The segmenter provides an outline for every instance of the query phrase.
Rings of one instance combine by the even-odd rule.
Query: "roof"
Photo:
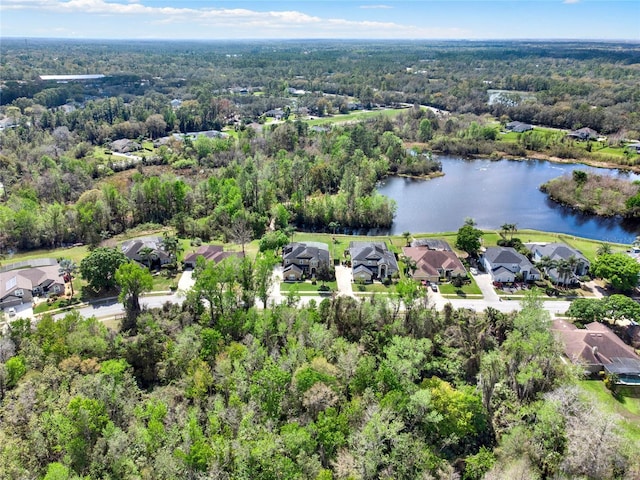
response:
[[[201,255],[206,261],[213,261],[217,263],[221,262],[223,260],[232,256],[243,257],[243,252],[236,252],[224,251],[223,247],[218,245],[204,245],[199,247],[196,251],[185,256],[184,261],[185,263],[196,262]]]
[[[549,243],[547,244],[526,244],[527,248],[533,253],[536,253],[541,256],[547,256],[554,260],[566,260],[573,256],[587,263],[590,263],[579,250],[577,250],[563,243]]]
[[[302,275],[303,271],[301,268],[294,264],[290,264],[283,269],[283,273],[287,274],[286,273],[291,271]]]
[[[63,283],[60,277],[58,264],[51,266],[46,266],[34,268],[27,268],[0,273],[0,300],[18,289],[28,290],[31,291],[36,287],[42,285],[49,285],[53,283]]]
[[[600,365],[614,373],[629,375],[640,375],[640,358],[631,347],[627,345],[610,329],[602,323],[595,322],[585,325],[585,329],[579,329],[575,326],[563,320],[555,320],[552,328],[562,340],[565,346],[565,355],[575,362],[583,362],[589,365]]]
[[[127,258],[134,259],[138,259],[139,253],[143,248],[150,248],[158,258],[169,258],[169,254],[162,249],[162,240],[158,237],[142,237],[140,238],[134,239],[123,242],[121,247],[123,252]]]
[[[514,264],[531,263],[523,255],[519,253],[512,247],[488,247],[483,256],[492,264]]]
[[[520,133],[526,131],[533,129],[533,126],[529,124],[523,122],[517,121],[513,121],[506,124],[506,128],[509,130]]]
[[[328,264],[330,260],[329,249],[328,245],[326,243],[316,242],[310,242],[302,243],[294,242],[284,247],[283,252],[283,259],[289,259],[293,260],[300,259],[312,259],[317,258],[319,262],[326,263]]]
[[[431,276],[440,274],[440,270],[452,271],[454,273],[461,275],[466,275],[466,270],[461,262],[454,252],[437,250],[432,250],[424,246],[419,247],[403,247],[403,253],[414,260],[418,269]]]
[[[85,80],[91,80],[100,79],[106,76],[102,74],[82,74],[80,75],[40,75],[40,80],[47,81],[62,81]]]
[[[450,245],[445,241],[440,239],[428,238],[422,239],[416,239],[411,242],[411,247],[425,247],[431,250],[452,251]]]

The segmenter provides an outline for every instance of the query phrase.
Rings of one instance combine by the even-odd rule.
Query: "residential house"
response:
[[[31,303],[34,297],[46,297],[50,295],[57,295],[65,293],[65,287],[64,282],[59,273],[59,266],[56,264],[52,266],[45,266],[34,268],[27,268],[0,273],[0,308],[4,309],[17,306],[26,303]]]
[[[173,109],[175,109],[179,108],[182,104],[183,103],[181,99],[173,98],[175,99],[171,100],[170,104]]]
[[[452,251],[450,245],[444,240],[432,238],[424,238],[422,239],[414,239],[411,243],[411,247],[425,247],[430,250],[443,251]]]
[[[516,251],[513,247],[488,247],[481,257],[480,261],[486,271],[491,275],[493,282],[504,283],[511,283],[515,281],[517,277],[521,275],[523,281],[531,281],[540,279],[540,273],[525,256]]]
[[[640,143],[631,143],[633,144],[628,144],[627,147],[629,150],[635,152],[636,154],[640,154]]]
[[[533,129],[533,126],[529,124],[518,121],[513,121],[506,124],[506,129],[510,131],[518,133],[522,133]]]
[[[122,242],[122,251],[127,258],[146,266],[161,266],[172,262],[169,253],[162,248],[162,239],[159,237],[143,237]],[[149,249],[147,255],[145,249]]]
[[[602,323],[594,322],[585,325],[585,329],[579,329],[574,325],[562,320],[554,320],[552,329],[557,336],[564,342],[564,354],[573,362],[583,366],[587,372],[593,374],[604,372],[617,375],[620,384],[629,384],[636,385],[640,384],[640,358],[631,347],[626,344],[610,329]]]
[[[121,140],[116,140],[110,143],[110,149],[115,152],[122,153],[128,153],[138,151],[142,149],[141,144],[133,140],[127,139],[119,139]]]
[[[210,130],[206,131],[201,131],[181,133],[172,133],[173,138],[181,141],[187,138],[192,139],[190,140],[195,141],[198,137],[203,136],[208,138],[213,139],[219,138],[224,139],[229,137],[229,134],[216,130]]]
[[[553,282],[562,281],[566,283],[573,283],[579,277],[587,274],[590,267],[590,262],[581,252],[563,243],[555,243],[541,244],[529,243],[524,245],[531,251],[533,261],[537,263],[541,261],[543,257],[547,257],[555,262],[566,261],[575,257],[575,264],[571,278],[561,279],[557,268],[546,268],[545,272]]]
[[[387,247],[386,243],[382,242],[370,242],[354,241],[349,244],[348,253],[351,259],[352,275],[354,281],[360,281],[369,282],[375,279],[383,280],[391,277],[399,271],[399,268],[394,254]]]
[[[574,139],[583,141],[590,140],[596,140],[598,137],[598,133],[594,130],[590,128],[586,127],[570,132],[566,136]]]
[[[283,277],[285,280],[298,281],[305,277],[315,277],[320,267],[323,266],[330,267],[330,259],[329,248],[326,243],[316,242],[311,242],[301,243],[295,242],[287,245],[283,249]]]
[[[416,264],[416,269],[413,275],[414,279],[427,282],[437,282],[441,279],[448,281],[455,277],[466,277],[467,273],[462,263],[454,252],[447,250],[432,250],[425,246],[419,246],[417,247],[404,247],[403,250],[404,255],[414,260]]]
[[[185,255],[183,262],[185,268],[195,268],[198,258],[203,257],[205,261],[218,263],[227,258],[234,256],[240,258],[244,257],[243,252],[236,252],[224,251],[224,247],[217,245],[202,245],[194,252]]]

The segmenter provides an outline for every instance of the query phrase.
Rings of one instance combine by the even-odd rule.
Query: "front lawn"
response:
[[[357,294],[358,293],[386,293],[388,294],[396,292],[395,285],[390,285],[388,286],[378,282],[366,284],[357,283],[353,283],[353,292]]]
[[[482,293],[475,280],[476,279],[471,278],[471,283],[464,284],[462,287],[455,287],[452,283],[447,283],[438,285],[439,290],[441,294],[446,295],[455,295],[459,296],[464,297],[468,295],[477,295],[482,296]]]
[[[325,285],[331,290],[323,291],[325,292],[319,290],[322,284],[319,280],[315,286],[309,281],[302,281],[300,282],[281,282],[280,287],[280,291],[282,294],[286,294],[297,288],[297,290],[300,295],[312,295],[329,294],[332,292],[337,290],[337,281],[325,282]]]

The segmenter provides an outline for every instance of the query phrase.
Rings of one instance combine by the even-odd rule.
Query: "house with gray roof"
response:
[[[573,256],[575,263],[573,270],[573,277],[567,281],[573,280],[588,273],[590,266],[589,260],[579,251],[563,243],[550,243],[544,244],[528,243],[524,245],[531,251],[532,256],[532,260],[536,263],[540,262],[545,256],[555,262],[565,261],[570,260]],[[546,268],[545,272],[553,282],[558,282],[560,278],[557,268]]]
[[[302,243],[294,242],[283,247],[283,276],[284,280],[297,281],[307,277],[315,277],[318,271],[321,266],[330,266],[330,259],[329,248],[326,243],[316,242],[310,242]]]
[[[481,255],[480,261],[486,271],[491,275],[493,282],[504,283],[511,283],[515,281],[517,276],[521,275],[524,281],[532,281],[540,279],[540,273],[526,257],[518,252],[512,247],[501,247],[488,247],[485,252]]]
[[[430,250],[441,251],[452,251],[450,245],[445,240],[433,238],[423,238],[421,239],[414,239],[411,243],[411,247],[424,247]]]
[[[349,246],[348,253],[351,259],[352,273],[353,281],[360,281],[369,282],[377,279],[381,281],[385,279],[390,278],[399,271],[399,268],[394,253],[389,250],[385,242],[374,242],[352,241]]]
[[[598,134],[595,130],[586,127],[573,131],[572,131],[566,136],[574,139],[583,141],[590,140],[594,140],[598,138]]]
[[[122,247],[122,251],[127,258],[137,262],[145,266],[160,266],[171,263],[171,256],[162,247],[162,239],[159,237],[142,237],[123,242]],[[145,249],[149,249],[147,257]]]
[[[57,263],[54,265],[20,269],[0,273],[0,308],[4,309],[17,306],[26,303],[31,303],[34,297],[46,297],[50,295],[59,295],[65,293],[65,287],[64,282],[59,272],[59,267]]]
[[[510,131],[518,133],[522,133],[533,129],[533,126],[529,124],[518,121],[513,121],[506,124],[506,129]]]

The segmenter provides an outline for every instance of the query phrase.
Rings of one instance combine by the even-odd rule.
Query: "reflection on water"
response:
[[[388,233],[397,234],[407,231],[416,232],[436,232],[457,230],[467,217],[473,217],[481,229],[498,229],[503,223],[516,223],[519,229],[529,228],[569,234],[589,238],[625,243],[630,243],[640,232],[640,221],[617,218],[604,218],[580,213],[551,201],[538,189],[541,184],[553,178],[570,173],[576,169],[622,177],[631,181],[640,178],[636,174],[610,169],[598,169],[577,164],[558,164],[537,160],[515,161],[468,160],[450,157],[441,157],[445,176],[426,181],[396,177],[389,178],[380,185],[379,192],[397,201],[398,210],[391,229]]]

